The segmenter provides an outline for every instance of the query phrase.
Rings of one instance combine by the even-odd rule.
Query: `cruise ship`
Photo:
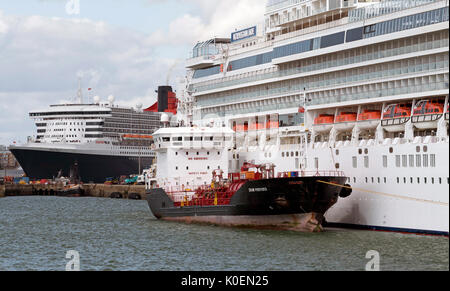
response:
[[[273,163],[279,175],[288,171],[315,172],[334,170],[343,171],[354,192],[351,196],[341,200],[325,214],[328,225],[376,230],[443,235],[448,236],[449,228],[449,15],[449,0],[390,0],[382,1],[348,0],[270,0],[267,5],[263,23],[233,32],[230,37],[214,38],[197,43],[186,63],[185,89],[181,95],[179,109],[187,123],[199,127],[209,123],[235,130],[235,154],[230,162],[231,167],[238,168],[247,162],[259,164]]]
[[[34,138],[30,138],[27,144],[15,146],[9,148],[20,164],[26,175],[32,179],[50,179],[60,177],[70,177],[74,182],[95,183],[104,183],[107,178],[115,178],[142,173],[142,169],[151,168],[155,158],[152,134],[161,127],[161,118],[163,114],[168,116],[176,114],[177,99],[175,94],[170,86],[160,86],[158,90],[158,102],[145,110],[142,104],[137,104],[135,108],[128,108],[115,105],[114,96],[109,96],[107,102],[101,102],[99,97],[94,97],[93,104],[84,104],[80,88],[77,101],[72,104],[51,105],[49,109],[32,111],[29,114],[36,124],[37,134]]]

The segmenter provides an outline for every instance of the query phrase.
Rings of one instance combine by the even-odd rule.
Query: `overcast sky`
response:
[[[83,88],[88,98],[87,88],[93,88],[92,95],[99,95],[103,101],[112,94],[121,105],[133,106],[139,102],[149,106],[156,100],[155,91],[158,85],[165,85],[169,76],[170,84],[175,86],[176,80],[184,75],[184,62],[195,43],[215,36],[228,38],[232,31],[263,22],[265,0],[14,0],[0,0],[0,144],[8,145],[14,141],[25,143],[27,136],[35,135],[35,127],[28,115],[29,110],[44,109],[51,104],[57,104],[64,100],[73,100],[77,90],[77,76],[82,76]]]

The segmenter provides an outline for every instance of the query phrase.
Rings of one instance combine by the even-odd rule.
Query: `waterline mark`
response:
[[[80,271],[80,255],[78,251],[71,250],[66,252],[66,259],[70,260],[69,261],[66,265],[66,271]]]
[[[80,13],[80,0],[68,0],[65,7],[66,13],[69,15],[79,15]]]

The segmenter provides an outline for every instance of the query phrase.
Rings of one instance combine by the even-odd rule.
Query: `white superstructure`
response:
[[[448,1],[436,0],[347,1],[339,0],[289,0],[285,1],[268,1],[264,27],[257,26],[237,31],[228,39],[215,39],[197,44],[187,64],[187,86],[182,96],[183,112],[188,123],[201,125],[213,118],[217,125],[232,128],[236,133],[236,147],[251,161],[258,163],[274,162],[278,172],[306,170],[321,171],[333,169],[344,171],[354,189],[351,197],[343,199],[326,214],[330,223],[390,230],[448,234],[449,208],[449,124],[448,101],[449,91],[449,9]]]

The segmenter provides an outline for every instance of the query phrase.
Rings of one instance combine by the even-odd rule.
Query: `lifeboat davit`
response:
[[[394,104],[388,106],[385,110],[383,114],[382,125],[385,130],[389,132],[397,132],[404,131],[406,123],[410,121],[411,117],[411,104]]]
[[[418,102],[413,111],[412,122],[416,128],[421,129],[436,129],[439,119],[441,119],[444,113],[444,100],[423,100]]]
[[[381,118],[381,111],[379,110],[364,110],[363,112],[359,114],[358,119],[358,124],[359,128],[364,129],[376,129],[378,126],[380,122]]]
[[[334,125],[334,121],[335,117],[334,115],[322,114],[321,113],[314,121],[314,126],[313,124],[314,131],[320,133],[325,132],[330,132]]]
[[[446,107],[445,119],[447,122],[448,124],[449,122],[449,102],[447,102]]]
[[[335,122],[335,129],[339,131],[351,131],[355,127],[357,119],[357,113],[351,112],[342,112],[336,117]]]

